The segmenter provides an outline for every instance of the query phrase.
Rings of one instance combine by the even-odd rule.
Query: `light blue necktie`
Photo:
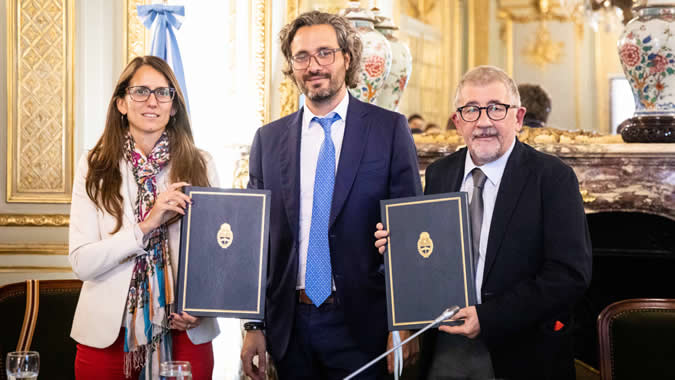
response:
[[[307,295],[318,308],[330,295],[332,290],[330,253],[328,237],[328,231],[335,177],[335,148],[331,136],[331,125],[341,117],[336,113],[331,117],[321,118],[315,117],[311,120],[320,124],[324,131],[324,140],[321,146],[318,158],[314,183],[312,214],[307,255],[305,282],[305,291]]]

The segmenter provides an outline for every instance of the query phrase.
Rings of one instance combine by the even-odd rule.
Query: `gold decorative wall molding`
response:
[[[69,215],[65,214],[38,215],[18,214],[0,214],[0,227],[65,227],[69,226]]]
[[[426,23],[428,23],[428,16],[434,9],[437,4],[437,0],[407,0],[406,12],[409,16],[417,19]]]
[[[261,124],[266,124],[269,120],[269,85],[271,66],[270,44],[271,38],[271,0],[255,0],[253,9],[255,25],[254,33],[255,43],[255,49],[254,64],[256,68],[257,75],[256,80],[256,110]]]
[[[29,1],[7,0],[7,156],[7,202],[46,203],[69,203],[71,198],[73,170],[73,134],[74,118],[73,114],[74,30],[74,0],[51,0]]]
[[[297,87],[291,79],[287,77],[284,77],[281,82],[279,87],[281,111],[280,112],[280,117],[286,116],[298,110],[299,104],[299,91]],[[300,0],[286,0],[286,15],[285,22],[289,23],[299,15],[300,5]],[[284,62],[282,65],[286,65],[285,58],[281,57]]]
[[[501,38],[506,44],[506,67],[508,74],[513,75],[514,54],[513,49],[513,23],[523,24],[536,22],[540,23],[540,29],[537,34],[540,34],[542,28],[546,28],[547,22],[572,23],[574,26],[577,46],[583,39],[584,33],[584,25],[580,18],[562,14],[547,0],[501,0],[499,3],[498,13],[497,17],[500,22],[500,34]],[[546,49],[539,47],[536,56],[532,57],[539,62],[550,61],[550,59],[544,56],[546,54],[554,54],[564,48],[564,42],[544,41],[547,44]],[[538,38],[532,44],[535,48],[541,43],[540,36],[536,36]],[[524,55],[533,56],[532,52],[526,53],[524,50]]]
[[[151,1],[149,0],[124,0],[123,41],[123,62],[125,66],[130,61],[136,57],[146,55],[146,43],[149,38],[149,34],[139,18],[137,12],[137,6],[147,4]]]
[[[523,50],[523,54],[527,60],[541,70],[543,70],[550,64],[558,64],[563,56],[564,44],[562,41],[557,41],[551,38],[551,34],[543,22],[540,24],[534,37]]]
[[[31,244],[0,244],[0,255],[68,255],[68,244],[45,244],[33,243]]]
[[[51,267],[29,266],[0,266],[0,273],[72,273],[72,267]]]
[[[468,42],[468,66],[469,68],[481,65],[486,65],[489,61],[489,31],[490,23],[483,20],[489,9],[491,0],[467,0],[468,26],[467,38]]]
[[[284,117],[298,110],[299,106],[299,92],[295,83],[289,78],[286,77],[281,81],[279,90],[280,94],[281,106],[280,117]]]

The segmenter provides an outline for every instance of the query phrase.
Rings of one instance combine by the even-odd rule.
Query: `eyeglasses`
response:
[[[154,93],[156,98],[158,102],[162,103],[166,103],[170,102],[174,99],[175,95],[175,89],[168,87],[159,87],[153,90],[152,90],[145,86],[132,86],[127,88],[127,92],[128,92],[132,100],[139,102],[144,102]]]
[[[482,110],[485,110],[488,118],[494,121],[499,121],[505,118],[509,109],[513,107],[518,109],[518,106],[499,103],[493,103],[483,107],[472,105],[468,105],[457,108],[457,112],[459,112],[462,119],[467,122],[474,122],[480,118]]]
[[[292,67],[297,70],[302,70],[306,69],[310,66],[311,62],[311,58],[314,57],[319,66],[326,66],[331,64],[335,62],[335,53],[342,50],[341,48],[337,48],[331,49],[325,48],[320,50],[314,54],[304,53],[300,53],[296,55],[291,57]]]

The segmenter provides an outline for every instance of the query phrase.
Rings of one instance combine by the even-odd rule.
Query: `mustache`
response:
[[[488,128],[482,128],[478,129],[472,133],[472,138],[478,138],[493,137],[498,136],[498,132],[495,128],[492,127]]]
[[[325,78],[326,79],[330,79],[330,75],[326,73],[325,74],[313,73],[309,73],[303,76],[303,78],[304,82],[305,81],[317,79],[321,79]]]

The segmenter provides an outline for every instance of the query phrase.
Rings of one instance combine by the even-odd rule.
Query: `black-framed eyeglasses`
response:
[[[482,110],[486,110],[487,117],[494,121],[499,121],[505,118],[510,108],[517,108],[519,106],[499,103],[493,103],[483,107],[472,105],[468,105],[457,108],[457,111],[465,122],[474,122],[480,118]]]
[[[168,87],[159,87],[152,90],[145,86],[131,86],[127,87],[127,91],[130,96],[132,100],[139,102],[144,102],[154,93],[156,98],[158,102],[162,103],[166,103],[170,102],[174,99],[175,95],[175,89]]]
[[[297,70],[302,70],[307,69],[310,65],[312,56],[316,60],[317,64],[321,66],[326,66],[331,64],[335,62],[335,53],[342,50],[341,48],[337,48],[331,49],[327,48],[323,48],[319,50],[314,54],[311,54],[304,52],[291,57],[292,67]]]

